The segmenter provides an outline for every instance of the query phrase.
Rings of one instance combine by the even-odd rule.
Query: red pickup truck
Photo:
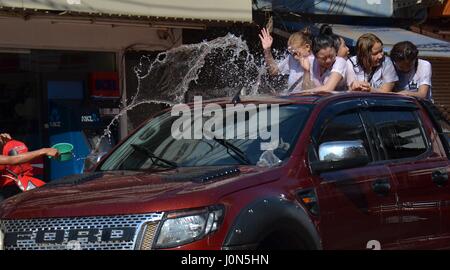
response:
[[[276,104],[279,111],[279,142],[277,148],[270,150],[269,161],[263,158],[266,152],[260,149],[261,139],[176,139],[171,136],[171,127],[177,118],[167,110],[151,118],[123,141],[90,172],[65,178],[5,200],[0,207],[0,248],[6,249],[245,249],[450,249],[450,206],[448,121],[431,103],[393,94],[344,93],[273,98],[241,97],[240,104]],[[254,120],[250,115],[238,120],[249,124]],[[231,102],[228,98],[214,101],[221,106]]]

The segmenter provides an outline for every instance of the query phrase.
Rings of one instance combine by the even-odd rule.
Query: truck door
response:
[[[448,157],[450,157],[450,150],[449,152],[450,147],[447,146],[444,152],[448,152],[446,162],[446,170],[442,169],[440,173],[433,176],[441,179],[433,179],[436,181],[445,181],[440,184],[441,188],[441,193],[443,193],[441,204],[441,210],[442,232],[442,242],[444,245],[443,249],[450,249],[450,185],[449,181],[450,169],[450,161]],[[441,125],[443,129],[442,138],[449,140],[450,136],[450,124],[448,120],[444,121],[446,122],[442,121]],[[448,173],[445,175],[441,174],[445,171]],[[448,142],[443,141],[443,144]]]
[[[400,228],[398,235],[401,248],[437,248],[441,232],[440,211],[441,197],[443,190],[435,180],[441,175],[446,175],[447,160],[442,158],[441,153],[436,152],[432,143],[432,139],[426,131],[419,115],[418,107],[414,103],[395,106],[382,106],[383,101],[378,101],[373,103],[369,114],[371,123],[377,133],[377,142],[382,152],[382,156],[392,175],[398,184],[397,189],[401,214],[400,219],[394,219],[384,222],[398,223]]]
[[[360,110],[362,102],[353,100],[338,103],[327,108],[319,117],[313,132],[314,145],[318,146],[326,142],[347,141],[362,141],[370,159],[369,164],[354,168],[330,171],[314,177],[318,184],[317,190],[320,208],[320,224],[324,249],[342,249],[391,248],[396,247],[398,224],[382,222],[386,220],[398,218],[399,213],[397,208],[396,183],[392,178],[386,165],[377,163],[375,152],[370,137],[371,135],[364,122]]]
[[[442,163],[439,164],[437,170],[432,176],[433,182],[438,185],[438,188],[440,200],[440,212],[442,228],[442,237],[438,238],[441,240],[436,239],[436,246],[439,248],[450,249],[450,185],[449,181],[450,165],[450,148],[449,144],[450,140],[450,119],[438,109],[430,102],[423,100],[420,102],[424,110],[420,113],[424,123],[425,130],[430,130],[427,133],[432,140],[433,152],[440,153]]]

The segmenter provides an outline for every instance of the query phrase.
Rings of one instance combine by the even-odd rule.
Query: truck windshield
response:
[[[265,128],[265,137],[261,136],[260,125],[255,128],[250,128],[261,121],[262,110],[258,108],[256,114],[246,113],[241,117],[235,116],[229,122],[229,113],[224,114],[222,124],[216,124],[211,128],[207,128],[208,117],[201,115],[201,122],[192,117],[191,121],[185,122],[180,130],[184,133],[184,138],[174,136],[174,129],[181,116],[172,116],[170,111],[152,119],[132,135],[107,158],[98,169],[102,171],[119,170],[138,170],[161,169],[180,167],[215,166],[230,165],[255,165],[265,157],[280,162],[288,158],[292,151],[311,110],[312,105],[298,104],[291,105],[269,106],[264,113],[269,122],[269,128]],[[272,142],[272,150],[262,149],[261,144]],[[271,118],[275,110],[277,107],[278,118]],[[231,130],[236,131],[232,137],[226,135]],[[278,128],[278,133],[271,129],[275,124]],[[223,137],[216,138],[213,134],[223,134]],[[190,130],[186,132],[185,127],[189,126]]]

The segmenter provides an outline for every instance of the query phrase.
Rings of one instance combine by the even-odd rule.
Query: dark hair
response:
[[[417,48],[412,42],[408,41],[404,41],[396,44],[395,44],[391,50],[390,55],[391,58],[394,62],[406,60],[412,62],[417,60],[419,52]]]
[[[319,32],[319,34],[327,35],[332,37],[339,45],[340,46],[343,41],[345,44],[345,39],[341,36],[336,34],[335,35],[331,26],[327,24],[323,24],[320,29]]]
[[[334,35],[333,31],[331,26],[327,24],[323,24],[320,28],[319,33],[319,35]]]
[[[320,34],[319,35],[313,38],[312,46],[312,50],[314,54],[316,54],[322,49],[330,48],[334,48],[336,50],[336,54],[338,51],[340,46],[340,42],[338,38],[333,38],[333,36]]]
[[[320,28],[319,33],[315,38],[314,36],[313,41],[312,50],[315,55],[316,54],[322,49],[329,48],[327,47],[335,48],[336,52],[338,52],[341,44],[341,41],[339,36],[334,34],[332,28],[328,24],[323,24]]]

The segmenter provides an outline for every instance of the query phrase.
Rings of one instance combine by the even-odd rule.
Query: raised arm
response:
[[[273,43],[273,39],[269,32],[268,32],[266,28],[261,29],[261,34],[259,34],[259,35],[264,52],[264,56],[267,66],[270,75],[277,75],[279,74],[279,70],[275,60],[272,55],[271,48]]]

